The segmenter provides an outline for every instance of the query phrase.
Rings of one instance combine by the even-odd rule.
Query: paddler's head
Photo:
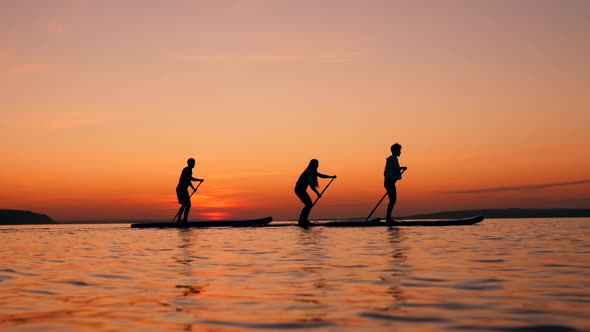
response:
[[[316,159],[312,159],[309,164],[308,167],[310,169],[317,170],[319,166],[319,161]]]
[[[401,154],[401,150],[402,146],[400,144],[396,143],[391,146],[391,153],[396,156],[399,156]]]
[[[195,159],[193,158],[189,158],[187,161],[188,166],[192,168],[194,168],[195,164]]]

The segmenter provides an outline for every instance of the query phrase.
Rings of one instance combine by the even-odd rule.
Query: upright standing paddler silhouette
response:
[[[316,200],[320,198],[322,194],[317,190],[318,184],[318,177],[335,179],[337,175],[330,176],[318,172],[319,161],[315,159],[312,159],[306,169],[302,173],[297,181],[294,189],[295,193],[303,203],[304,207],[301,212],[298,222],[299,226],[308,226],[311,224],[308,218],[310,212],[315,202],[312,203],[311,198],[307,192],[308,185],[318,196]],[[323,189],[325,190],[331,182]]]
[[[179,204],[181,204],[180,208],[175,218],[177,217],[177,222],[180,223],[182,222],[185,223],[188,221],[188,217],[191,207],[191,198],[192,194],[189,196],[188,189],[190,186],[193,190],[193,194],[198,189],[193,186],[192,181],[198,181],[202,183],[205,180],[192,177],[192,170],[196,163],[194,158],[189,158],[187,161],[187,167],[184,167],[181,173],[178,184],[176,188],[176,192]],[[182,220],[181,219],[184,212]]]
[[[389,203],[387,207],[387,211],[386,220],[387,223],[395,223],[391,216],[392,215],[392,211],[396,202],[397,195],[396,190],[396,182],[402,178],[402,174],[408,167],[400,167],[398,159],[401,153],[402,145],[396,143],[391,146],[391,155],[386,159],[386,163],[384,171],[384,186],[387,192],[389,199]]]

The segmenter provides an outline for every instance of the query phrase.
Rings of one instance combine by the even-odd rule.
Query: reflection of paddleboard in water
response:
[[[382,227],[415,226],[463,226],[476,224],[484,220],[484,216],[473,216],[473,217],[458,219],[423,219],[403,220],[399,220],[393,223],[387,223],[378,218],[367,221],[359,220],[332,221],[322,222],[315,222],[310,224],[309,227],[316,227],[320,226],[331,227],[377,227],[382,226]],[[278,225],[268,225],[267,227],[280,226]]]
[[[359,220],[327,221],[313,222],[306,227],[394,227],[417,226],[465,226],[479,223],[484,220],[484,216],[475,216],[471,217],[458,219],[424,219],[398,220],[393,223],[387,223],[378,218],[367,221]],[[208,227],[275,227],[298,226],[296,223],[286,223],[272,224],[272,217],[247,220],[229,220],[207,221],[195,221],[184,223],[171,222],[155,223],[146,222],[144,223],[136,223],[131,225],[132,228],[180,228],[199,227],[203,228]]]

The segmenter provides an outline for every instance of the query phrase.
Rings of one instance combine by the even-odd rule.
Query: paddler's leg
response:
[[[190,197],[187,204],[185,204],[185,206],[183,222],[188,222],[188,217],[191,207],[191,206]]]
[[[191,204],[190,199],[190,197],[188,193],[188,189],[185,190],[177,188],[177,193],[178,201],[181,205],[180,209],[179,210],[177,222],[181,222],[181,218],[184,212],[184,220],[182,221],[186,222],[187,220],[188,214],[190,211]]]
[[[395,180],[386,180],[385,183],[385,187],[387,191],[387,194],[389,198],[389,202],[387,208],[386,222],[390,222],[388,223],[394,222],[391,215],[395,204],[396,202],[396,191]]]
[[[310,212],[313,205],[311,198],[307,192],[308,191],[297,191],[296,189],[295,193],[303,203],[305,205],[302,210],[298,221],[299,224],[309,224],[309,222],[308,217]]]
[[[177,222],[181,222],[181,218],[186,205],[182,204],[181,205],[178,212],[177,217]]]

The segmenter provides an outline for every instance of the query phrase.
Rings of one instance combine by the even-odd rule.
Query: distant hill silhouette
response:
[[[0,225],[11,225],[34,224],[56,224],[49,216],[32,212],[30,211],[14,210],[0,209]]]
[[[506,209],[486,209],[472,210],[450,211],[432,213],[407,216],[401,219],[435,219],[458,218],[463,218],[475,215],[482,215],[486,218],[555,218],[578,217],[590,217],[590,209],[537,209],[515,208],[510,208]]]

